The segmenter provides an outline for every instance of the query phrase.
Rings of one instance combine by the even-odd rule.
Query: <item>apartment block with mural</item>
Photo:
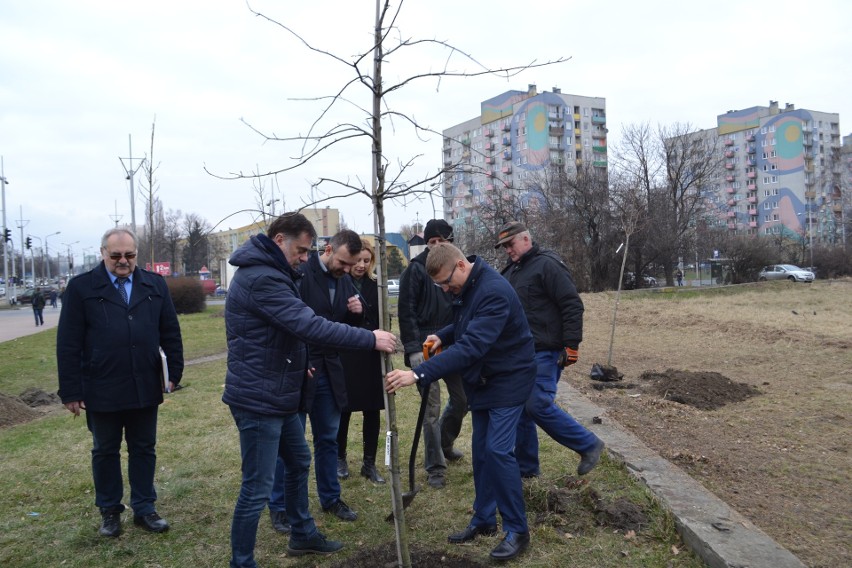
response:
[[[738,234],[777,235],[792,238],[808,239],[814,243],[832,244],[841,242],[843,235],[842,179],[843,175],[842,147],[838,114],[796,108],[790,103],[781,108],[777,101],[770,101],[769,106],[757,106],[742,110],[732,110],[717,117],[717,128],[704,132],[719,137],[719,151],[724,154],[724,168],[719,182],[707,196],[710,207],[710,218],[716,224]]]
[[[442,164],[446,170],[442,185],[444,216],[458,230],[473,229],[479,208],[486,202],[510,195],[523,199],[525,195],[535,192],[536,182],[547,168],[563,168],[570,174],[585,166],[607,169],[607,124],[605,98],[563,94],[557,87],[551,92],[538,92],[535,85],[530,85],[527,91],[508,91],[482,102],[479,116],[443,130]]]

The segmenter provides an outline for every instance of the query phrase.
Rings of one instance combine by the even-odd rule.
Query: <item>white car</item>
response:
[[[395,279],[388,279],[387,284],[388,296],[399,296],[399,280]]]
[[[777,280],[789,280],[795,282],[813,282],[815,276],[813,272],[800,268],[794,265],[785,264],[765,266],[759,274],[758,281]]]

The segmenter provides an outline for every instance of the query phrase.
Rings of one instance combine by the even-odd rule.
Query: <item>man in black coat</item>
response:
[[[154,486],[156,432],[158,407],[163,401],[162,349],[166,356],[170,391],[180,382],[184,365],[181,333],[177,316],[164,278],[136,267],[137,239],[131,230],[116,228],[104,233],[101,245],[102,262],[92,270],[72,279],[65,290],[57,335],[57,356],[60,397],[66,408],[76,416],[85,409],[88,428],[93,435],[92,465],[96,503],[102,514],[101,536],[116,537],[121,533],[120,514],[124,509],[120,452],[123,435],[127,443],[129,476],[134,523],[149,531],[164,532],[170,527],[155,511],[156,492]]]
[[[314,465],[318,495],[322,509],[345,521],[356,521],[357,515],[341,498],[341,490],[337,472],[337,437],[341,413],[348,403],[344,370],[339,348],[333,345],[314,343],[310,345],[310,364],[313,369],[313,380],[306,394],[306,406],[311,423],[314,451]],[[300,286],[301,299],[318,316],[334,322],[360,327],[364,319],[364,306],[348,273],[357,262],[362,246],[360,236],[352,230],[343,230],[332,237],[321,253],[312,254],[302,268],[303,276]],[[284,499],[284,469],[279,462],[269,506],[271,512],[286,510]]]

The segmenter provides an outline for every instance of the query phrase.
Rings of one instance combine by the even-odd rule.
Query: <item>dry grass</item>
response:
[[[592,362],[606,362],[614,294],[585,295],[586,313],[581,365],[571,370],[569,379],[658,452],[680,464],[699,480],[811,566],[852,565],[849,543],[852,490],[850,479],[849,411],[852,403],[852,281],[822,281],[809,285],[773,283],[733,288],[718,292],[669,291],[621,295],[613,363],[625,376],[626,381],[636,382],[643,371],[672,369],[716,372],[758,388],[763,395],[713,411],[699,411],[670,402],[625,396],[625,392],[599,392],[591,390],[585,373]]]

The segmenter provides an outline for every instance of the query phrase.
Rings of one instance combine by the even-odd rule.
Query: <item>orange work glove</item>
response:
[[[578,360],[579,356],[578,351],[567,346],[560,354],[558,361],[558,366],[561,368],[575,364]]]

